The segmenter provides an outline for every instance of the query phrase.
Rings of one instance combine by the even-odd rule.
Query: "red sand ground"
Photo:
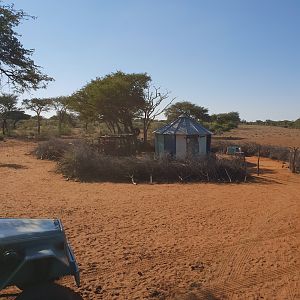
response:
[[[55,163],[36,159],[28,154],[34,144],[10,141],[0,144],[0,157],[1,217],[32,217],[61,218],[80,265],[82,280],[82,287],[76,290],[71,279],[63,280],[63,284],[71,287],[87,299],[300,299],[300,218],[300,176],[292,174],[278,162],[265,159],[261,161],[263,173],[258,183],[234,184],[185,184],[143,185],[100,183],[81,183],[64,180],[61,175],[55,173]],[[9,295],[16,289],[7,289],[1,294],[9,294],[2,299],[15,299]]]

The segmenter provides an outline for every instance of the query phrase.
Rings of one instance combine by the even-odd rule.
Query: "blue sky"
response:
[[[134,0],[72,0],[57,1],[26,0],[15,2],[16,6],[37,17],[37,19],[24,22],[18,30],[22,35],[22,40],[26,48],[35,48],[34,58],[47,74],[55,78],[55,82],[51,83],[46,90],[32,91],[31,96],[43,97],[65,95],[71,94],[93,78],[119,70],[126,72],[146,72],[151,75],[154,84],[171,91],[178,101],[187,100],[209,108],[210,113],[239,111],[242,118],[249,120],[264,119],[295,119],[300,117],[300,1],[296,0]]]

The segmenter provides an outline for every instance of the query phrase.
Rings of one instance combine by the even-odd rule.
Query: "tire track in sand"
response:
[[[273,226],[273,222],[270,221],[275,219],[282,214],[286,210],[296,205],[292,204],[282,209],[278,210],[273,213],[266,219],[262,219],[258,226],[262,227],[261,228],[260,233],[253,239],[247,239],[243,241],[241,247],[235,246],[230,250],[227,255],[228,259],[224,260],[224,261],[220,268],[219,274],[219,280],[217,280],[217,285],[222,289],[224,289],[228,282],[239,282],[238,279],[242,274],[242,272],[247,261],[251,254],[251,252],[256,246],[258,242],[263,241],[267,241],[275,237],[265,239],[264,238]],[[286,232],[283,230],[279,230],[277,236],[285,236],[290,234],[290,232]],[[295,230],[297,231],[292,233],[298,234],[300,230]],[[230,276],[225,276],[228,274]]]
[[[291,275],[298,274],[299,272],[300,264],[279,269],[275,271],[262,273],[260,274],[248,276],[240,280],[236,280],[231,282],[229,282],[222,286],[218,285],[212,285],[209,289],[219,296],[226,294],[229,294],[240,290],[245,288],[249,288],[258,284],[272,281],[278,279],[282,278],[290,274]],[[291,290],[292,294],[294,294],[294,290]],[[291,298],[294,299],[296,298]]]

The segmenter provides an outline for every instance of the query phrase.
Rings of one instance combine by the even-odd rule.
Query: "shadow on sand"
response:
[[[29,288],[25,290],[19,294],[2,294],[1,293],[0,298],[5,298],[16,297],[15,300],[83,300],[83,299],[80,294],[79,294],[68,288],[57,284],[43,284],[45,285],[34,286],[36,287]]]
[[[9,164],[4,164],[0,163],[0,168],[11,168],[16,170],[19,169],[27,169],[27,167],[19,164],[11,164],[13,163]]]
[[[218,136],[214,137],[214,140],[222,140],[226,141],[224,140],[235,141],[243,140],[246,138],[231,136]]]
[[[196,291],[183,292],[178,294],[177,294],[170,299],[175,300],[218,300],[223,299],[223,298],[215,295],[212,291],[208,290],[203,290],[196,288]]]
[[[255,176],[257,177],[252,178],[251,183],[256,183],[265,185],[270,184],[275,184],[282,185],[283,183],[279,181],[272,178],[267,177],[265,176],[261,177]]]
[[[284,184],[276,179],[276,177],[274,178],[266,175],[274,174],[278,173],[274,170],[266,168],[260,168],[259,171],[260,176],[257,176],[257,163],[247,162],[247,173],[251,176],[253,177],[248,181],[253,183],[268,184]]]

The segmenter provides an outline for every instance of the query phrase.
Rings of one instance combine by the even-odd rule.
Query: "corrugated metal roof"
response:
[[[186,115],[181,115],[174,121],[154,131],[154,133],[158,134],[162,134],[166,135],[170,134],[185,135],[211,135],[212,133],[208,130],[199,124],[197,121],[190,117]]]

